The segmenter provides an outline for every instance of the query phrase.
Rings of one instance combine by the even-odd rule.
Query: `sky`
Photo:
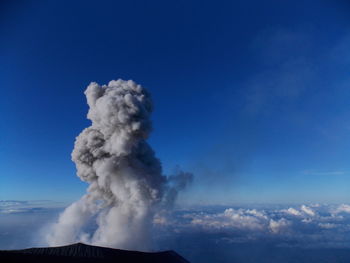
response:
[[[193,185],[179,197],[179,204],[197,204],[346,202],[350,200],[350,108],[349,104],[350,34],[349,4],[344,1],[180,1],[12,1],[0,3],[0,119],[0,200],[48,200],[70,202],[79,198],[85,191],[87,185],[79,180],[70,156],[75,138],[90,122],[86,118],[88,108],[83,92],[92,80],[104,85],[113,79],[132,79],[151,92],[155,107],[153,115],[153,130],[149,141],[162,163],[165,174],[171,174],[177,166],[194,173]]]

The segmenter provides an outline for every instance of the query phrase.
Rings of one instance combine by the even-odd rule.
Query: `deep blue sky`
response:
[[[195,173],[195,180],[190,190],[181,198],[182,202],[197,203],[277,202],[350,202],[350,50],[350,5],[343,1],[277,1],[9,1],[0,5],[0,118],[0,199],[45,199],[69,201],[76,199],[85,191],[86,185],[76,177],[74,164],[69,160],[75,137],[90,123],[86,119],[87,107],[83,91],[92,80],[104,85],[111,79],[132,79],[144,86],[152,93],[155,105],[154,128],[150,141],[162,161],[165,173],[170,173],[176,165]]]

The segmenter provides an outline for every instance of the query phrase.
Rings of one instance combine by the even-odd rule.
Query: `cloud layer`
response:
[[[24,213],[40,211],[50,209],[57,209],[62,208],[66,205],[62,202],[58,202],[47,200],[24,201],[19,200],[0,200],[0,215],[3,214],[9,214]]]
[[[312,205],[272,206],[249,208],[219,208],[195,211],[191,210],[177,212],[176,216],[170,219],[164,218],[158,219],[154,222],[160,227],[162,227],[168,231],[173,231],[177,233],[194,232],[209,233],[219,235],[223,233],[227,242],[245,242],[262,240],[271,242],[279,246],[298,247],[308,248],[313,247],[350,247],[350,205],[345,204],[337,205],[324,205],[314,204]]]

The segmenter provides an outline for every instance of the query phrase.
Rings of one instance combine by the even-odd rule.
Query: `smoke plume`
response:
[[[71,205],[63,212],[46,237],[48,244],[52,246],[61,245],[80,241],[92,244],[127,249],[134,249],[145,250],[149,249],[153,217],[161,210],[172,206],[179,190],[185,188],[192,178],[192,174],[180,171],[176,174],[168,177],[163,175],[160,161],[155,157],[155,153],[146,141],[151,131],[151,124],[150,117],[152,110],[152,103],[149,93],[143,88],[131,80],[126,81],[120,79],[111,81],[106,85],[101,86],[96,83],[91,83],[87,88],[85,93],[89,107],[87,118],[92,121],[92,125],[82,131],[76,139],[72,157],[77,169],[77,174],[80,179],[90,184],[86,194],[79,200]],[[84,230],[94,220],[96,227],[93,232]]]

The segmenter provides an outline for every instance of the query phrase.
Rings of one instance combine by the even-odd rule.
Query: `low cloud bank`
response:
[[[155,221],[159,228],[162,228],[175,233],[185,233],[192,232],[209,233],[218,236],[223,235],[224,239],[218,238],[227,242],[246,242],[262,240],[272,242],[280,246],[285,246],[309,248],[314,247],[350,247],[350,206],[346,204],[336,205],[323,205],[316,204],[312,205],[278,206],[268,206],[261,208],[230,208],[214,209],[214,211],[193,211],[189,210],[185,211],[179,211],[175,216],[170,219],[162,218]]]
[[[0,215],[3,214],[10,214],[34,212],[38,211],[42,211],[52,209],[58,209],[63,208],[67,205],[65,203],[61,202],[46,200],[23,201],[21,200],[0,200]]]
[[[203,238],[209,238],[211,242],[230,245],[255,242],[261,244],[271,244],[282,247],[319,248],[350,248],[350,205],[346,204],[336,205],[321,205],[270,206],[248,207],[200,207],[179,210],[172,212],[157,213],[152,221],[151,226],[154,230],[154,240],[156,249],[172,249],[178,237],[185,240]],[[47,233],[49,223],[52,222],[62,208],[56,208],[58,203],[45,201],[28,202],[24,201],[0,201],[0,249],[11,249],[45,245],[41,237]],[[94,230],[92,222],[83,230],[89,233]],[[78,222],[69,222],[73,225]],[[170,244],[168,247],[163,244]]]

